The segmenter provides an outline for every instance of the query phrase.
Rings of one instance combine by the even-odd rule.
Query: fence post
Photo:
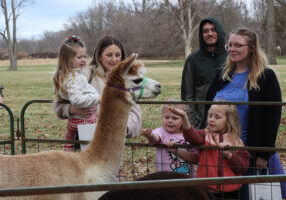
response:
[[[11,155],[14,155],[15,153],[15,148],[14,133],[14,117],[12,112],[10,108],[4,104],[2,103],[0,103],[0,106],[8,111],[10,118],[10,133],[11,141],[7,142],[11,144]]]
[[[25,112],[28,107],[29,106],[33,103],[51,103],[54,101],[52,100],[33,100],[29,101],[25,104],[24,105],[21,111],[20,118],[21,124],[21,128],[20,132],[21,130],[22,148],[22,154],[26,154],[26,149],[25,132],[25,117],[24,119]]]

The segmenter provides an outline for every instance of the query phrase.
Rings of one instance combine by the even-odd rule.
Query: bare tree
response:
[[[268,59],[270,64],[277,64],[275,50],[276,45],[275,44],[275,18],[274,1],[272,0],[266,0],[267,6],[267,14],[266,21],[267,27],[266,25],[267,35],[267,51]]]
[[[226,1],[221,1],[219,2],[215,0],[177,0],[178,4],[177,5],[173,4],[168,0],[164,0],[165,4],[174,16],[178,18],[179,20],[178,19],[179,24],[178,24],[181,31],[185,49],[185,57],[186,57],[192,52],[194,44],[192,43],[194,38],[195,38],[195,32],[198,30],[201,18],[212,15],[217,12],[217,8],[222,6]]]
[[[23,6],[26,1],[27,0],[18,0],[20,1],[15,0],[11,0],[11,5],[7,7],[7,1],[5,0],[1,0],[1,6],[2,12],[4,17],[5,25],[4,29],[0,31],[0,35],[2,36],[6,43],[8,48],[8,52],[10,61],[10,70],[17,70],[17,27],[16,27],[18,16],[19,18],[19,12],[20,10]]]

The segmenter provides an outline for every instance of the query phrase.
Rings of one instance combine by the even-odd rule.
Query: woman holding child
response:
[[[83,71],[85,74],[89,83],[95,88],[100,95],[102,94],[105,86],[107,75],[114,66],[127,57],[126,52],[122,44],[118,40],[114,38],[109,36],[104,36],[98,43],[95,49],[92,60],[89,66],[84,68]],[[72,118],[75,116],[87,117],[90,113],[88,110],[79,108],[72,105],[63,102],[55,101],[54,105],[54,109],[57,115],[61,119],[65,119]],[[129,114],[126,137],[133,137],[137,135],[142,124],[141,110],[139,104],[133,104]],[[67,129],[67,133],[71,128],[77,132],[77,127],[69,127],[68,125]]]
[[[282,102],[281,92],[278,80],[273,70],[267,66],[267,59],[264,53],[260,47],[256,33],[246,28],[240,28],[231,33],[227,46],[229,54],[225,65],[215,78],[208,91],[206,100],[213,101],[223,99],[229,101],[248,102],[257,101]],[[241,138],[246,146],[257,147],[275,147],[275,142],[280,122],[282,106],[278,105],[274,106],[260,105],[237,105],[239,118],[242,129],[242,134]],[[274,158],[274,162],[279,164],[280,161],[277,153],[272,155],[272,152],[254,152],[253,150],[249,168],[246,174],[251,175],[255,175],[256,171],[268,167],[270,172],[272,163],[268,162],[270,157]],[[248,187],[244,186],[241,194],[240,199],[248,199]]]

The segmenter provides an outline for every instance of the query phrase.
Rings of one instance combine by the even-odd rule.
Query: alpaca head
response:
[[[153,98],[161,93],[161,84],[156,81],[151,79],[144,76],[146,70],[143,64],[139,63],[140,64],[135,64],[134,62],[139,54],[133,54],[115,66],[108,76],[106,84],[110,87],[116,88],[120,90],[127,91],[128,99],[132,102],[139,99]]]

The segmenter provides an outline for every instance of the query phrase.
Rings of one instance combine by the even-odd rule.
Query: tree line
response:
[[[60,44],[67,35],[78,35],[85,41],[89,55],[92,55],[93,51],[98,40],[105,35],[111,35],[119,39],[124,45],[129,53],[135,52],[140,54],[140,57],[150,59],[167,59],[184,58],[194,50],[198,49],[198,27],[200,20],[208,16],[215,17],[220,20],[227,34],[239,26],[245,26],[254,29],[260,36],[262,47],[270,57],[282,56],[286,56],[286,32],[285,28],[286,22],[286,0],[263,0],[257,1],[253,0],[249,1],[237,0],[133,0],[127,2],[123,0],[110,0],[102,3],[94,4],[87,9],[69,18],[64,27],[63,30],[55,32],[44,32],[40,39],[22,39],[17,42],[17,51],[29,54],[49,52],[50,53],[56,53]],[[8,49],[7,42],[1,40],[1,47]]]

